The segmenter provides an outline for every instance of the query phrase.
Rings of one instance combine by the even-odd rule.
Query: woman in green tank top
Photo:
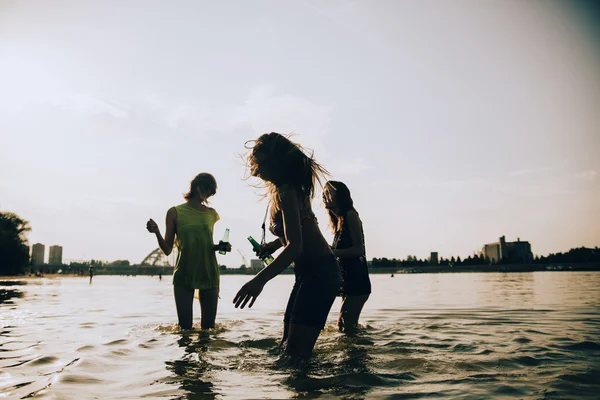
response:
[[[184,196],[186,202],[169,209],[166,216],[166,232],[163,238],[155,221],[151,219],[147,222],[147,230],[156,235],[159,246],[166,255],[170,254],[174,245],[176,236],[179,251],[173,276],[174,293],[179,323],[181,329],[191,329],[193,319],[193,301],[195,289],[199,289],[199,293],[201,312],[201,329],[209,329],[214,327],[216,316],[219,292],[220,274],[215,252],[219,250],[231,251],[231,244],[220,242],[217,246],[213,242],[213,232],[214,224],[220,219],[216,210],[207,206],[207,200],[216,193],[217,185],[215,178],[209,173],[200,173],[190,182],[190,191]]]

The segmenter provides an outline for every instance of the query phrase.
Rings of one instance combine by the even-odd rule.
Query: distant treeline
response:
[[[32,272],[39,271],[46,273],[56,273],[59,269],[63,273],[87,274],[90,266],[94,268],[96,274],[142,274],[156,274],[160,271],[167,276],[172,273],[174,267],[164,266],[134,265],[127,260],[118,260],[110,262],[91,260],[83,262],[72,262],[67,265],[49,265],[30,267]],[[374,258],[369,263],[369,268],[387,268],[416,267],[445,267],[492,265],[497,264],[504,265],[523,264],[519,262],[511,262],[504,260],[497,263],[491,262],[489,258],[477,255],[462,259],[460,257],[440,258],[438,264],[432,264],[429,260],[420,259],[415,256],[409,256],[405,259]],[[600,251],[599,247],[591,248],[582,247],[573,249],[565,253],[553,253],[547,256],[535,256],[531,264],[591,263],[600,263]],[[230,268],[220,265],[221,273],[256,273],[243,265],[239,268]]]
[[[29,222],[10,212],[0,212],[0,275],[17,275],[22,273],[25,267],[29,262],[29,249],[26,234],[31,231]]]
[[[569,263],[587,263],[600,262],[600,248],[597,247],[593,248],[588,248],[582,247],[572,249],[565,253],[553,253],[547,256],[535,256],[533,263],[536,264],[546,264]]]
[[[371,268],[388,268],[411,267],[444,266],[464,266],[487,265],[493,264],[489,258],[477,255],[473,255],[461,260],[461,257],[441,258],[437,264],[431,263],[430,260],[420,259],[415,256],[409,256],[405,259],[373,258],[369,264]],[[572,249],[565,253],[553,253],[547,256],[535,256],[532,262],[534,264],[584,263],[600,262],[600,250],[598,247],[592,248],[581,247]],[[520,264],[523,262],[514,262],[502,260],[496,264],[512,265],[513,264]]]
[[[54,274],[58,273],[65,274],[70,274],[86,276],[90,273],[90,266],[94,275],[171,275],[173,272],[173,266],[132,265],[128,263],[104,263],[93,260],[87,262],[72,262],[68,264],[53,265],[47,264],[29,267],[29,274]]]
[[[370,268],[386,268],[411,267],[444,266],[462,265],[466,266],[473,265],[486,265],[490,264],[490,259],[477,255],[468,257],[463,260],[460,256],[448,259],[441,257],[437,264],[431,263],[430,260],[420,259],[415,256],[409,256],[405,259],[373,258],[370,264]]]

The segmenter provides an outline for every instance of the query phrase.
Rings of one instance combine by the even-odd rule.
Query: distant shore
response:
[[[408,273],[460,273],[473,272],[477,273],[486,272],[499,272],[503,273],[518,272],[558,271],[600,271],[600,263],[563,263],[561,264],[504,264],[487,265],[465,266],[460,265],[451,267],[447,266],[422,266],[394,268],[371,268],[369,271],[370,274],[395,273],[399,274]]]
[[[487,273],[491,272],[502,273],[515,273],[549,271],[600,271],[600,263],[565,263],[561,264],[545,264],[493,265],[463,266],[417,266],[393,268],[369,268],[369,274],[376,275],[376,274],[397,275],[405,274],[452,273]],[[150,271],[146,268],[135,269],[133,265],[130,270],[126,271],[121,270],[117,271],[112,271],[108,268],[98,269],[93,276],[104,275],[135,276],[158,276],[159,272],[155,270]],[[0,276],[0,280],[9,279],[26,279],[53,278],[72,277],[76,278],[89,279],[89,274],[67,273],[46,273],[40,276],[34,275],[22,275]],[[228,269],[220,271],[221,275],[254,275],[258,272],[253,270]],[[164,267],[161,272],[163,277],[172,276],[172,268]],[[294,274],[293,269],[289,268],[282,272],[282,274]]]

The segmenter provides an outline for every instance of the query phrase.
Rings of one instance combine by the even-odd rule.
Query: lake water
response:
[[[231,303],[234,295],[249,276],[223,276],[217,328],[212,331],[178,332],[170,278],[95,276],[91,286],[86,278],[43,278],[3,281],[0,286],[0,398],[86,399],[154,399],[343,398],[566,399],[600,399],[600,272],[538,272],[505,274],[495,273],[372,275],[373,292],[363,311],[361,333],[349,338],[336,331],[335,320],[341,304],[337,299],[326,328],[317,343],[312,361],[303,367],[291,366],[276,348],[281,335],[283,312],[294,276],[279,276],[268,284],[252,309],[236,310]],[[199,325],[199,305],[195,303],[195,326]]]

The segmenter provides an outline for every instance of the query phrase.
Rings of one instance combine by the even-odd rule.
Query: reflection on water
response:
[[[185,349],[184,357],[178,360],[170,361],[166,362],[167,369],[171,371],[177,376],[181,378],[180,380],[174,380],[170,383],[179,385],[179,387],[187,392],[197,395],[204,399],[212,399],[217,397],[213,390],[213,385],[210,380],[210,372],[213,370],[207,360],[205,360],[211,338],[208,333],[204,332],[198,333],[184,333],[177,341],[178,345]]]
[[[486,398],[544,399],[564,398],[597,399],[600,388],[600,273],[564,272],[533,273],[445,274],[395,276],[373,275],[373,293],[364,309],[363,327],[351,338],[338,333],[335,321],[340,305],[337,301],[310,361],[301,365],[292,364],[279,350],[283,311],[292,283],[292,276],[278,277],[268,286],[252,309],[236,310],[229,301],[248,277],[223,276],[217,328],[209,331],[192,330],[183,332],[178,331],[170,283],[147,277],[96,277],[91,287],[85,278],[33,279],[0,283],[0,394],[10,398],[167,398],[171,399],[272,398]],[[200,308],[195,304],[196,321]]]
[[[3,303],[12,304],[12,301],[8,301],[11,299],[15,297],[22,297],[22,293],[17,290],[9,289],[0,289],[0,304]]]
[[[0,281],[0,304],[4,303],[7,304],[14,304],[10,299],[14,298],[18,298],[22,297],[22,293],[16,289],[6,289],[3,287],[7,287],[20,286],[26,283],[19,281]]]

